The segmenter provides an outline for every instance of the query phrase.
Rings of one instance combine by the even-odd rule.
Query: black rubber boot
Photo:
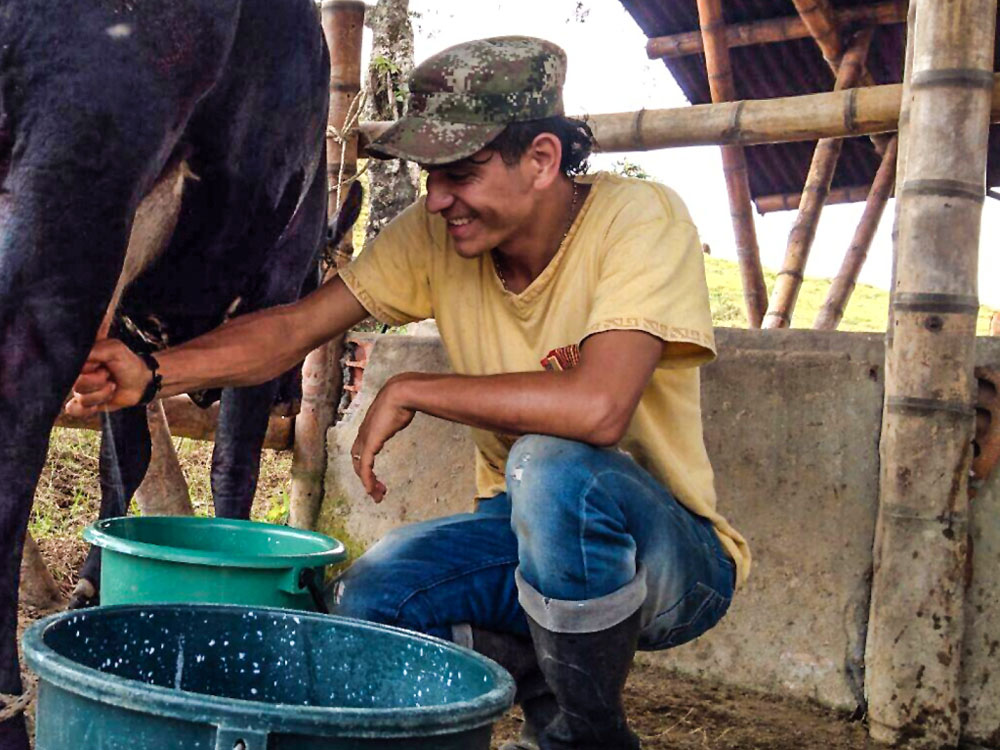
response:
[[[515,702],[521,706],[525,718],[519,739],[502,744],[499,750],[539,750],[538,735],[558,713],[558,704],[539,667],[531,639],[509,634],[473,628],[473,649],[498,663],[512,675],[516,684]]]
[[[641,747],[638,738],[628,727],[622,700],[622,694],[635,652],[640,628],[640,612],[636,612],[624,621],[603,631],[588,633],[557,633],[547,630],[528,617],[529,624],[540,668],[555,696],[559,712],[539,735],[539,747],[543,750],[636,750]]]

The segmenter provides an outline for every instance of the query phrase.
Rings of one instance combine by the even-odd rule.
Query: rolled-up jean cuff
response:
[[[529,617],[548,631],[560,633],[590,633],[603,631],[616,625],[625,620],[641,607],[647,596],[645,569],[640,566],[634,579],[612,593],[597,598],[577,601],[561,600],[545,597],[523,579],[519,568],[514,570],[519,602]]]

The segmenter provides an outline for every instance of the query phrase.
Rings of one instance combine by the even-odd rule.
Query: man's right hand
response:
[[[65,407],[66,413],[76,417],[87,417],[99,411],[113,411],[138,404],[152,376],[151,372],[143,360],[117,339],[102,339],[95,344],[73,386],[73,395]]]

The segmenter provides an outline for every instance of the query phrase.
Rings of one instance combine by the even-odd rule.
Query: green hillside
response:
[[[739,268],[736,262],[706,256],[706,270],[713,316],[716,325],[730,327],[747,327]],[[853,292],[839,330],[885,332],[887,321],[889,296],[887,291],[859,283]],[[807,278],[804,282],[797,301],[792,323],[793,328],[811,328],[827,294],[831,280]],[[980,308],[977,330],[980,335],[988,335],[990,320],[993,310],[984,306]],[[765,282],[770,293],[776,274],[765,270]]]

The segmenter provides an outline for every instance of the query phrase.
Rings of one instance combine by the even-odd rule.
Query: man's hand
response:
[[[374,474],[374,459],[388,440],[397,433],[409,425],[416,412],[402,405],[399,398],[402,385],[407,379],[420,376],[411,373],[393,377],[380,390],[367,412],[351,450],[352,464],[366,491],[376,503],[381,502],[386,492],[386,487]]]
[[[95,344],[73,387],[73,396],[65,407],[67,413],[76,417],[85,417],[100,411],[111,411],[135,405],[139,402],[152,375],[146,363],[117,339],[102,339]]]

